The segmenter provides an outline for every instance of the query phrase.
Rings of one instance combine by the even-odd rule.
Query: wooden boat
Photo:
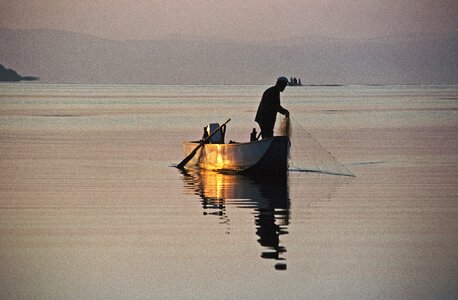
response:
[[[188,163],[188,166],[203,169],[222,172],[251,174],[256,175],[286,175],[288,168],[288,163],[290,147],[290,141],[288,137],[284,136],[279,136],[268,138],[253,142],[221,144],[217,143],[209,143],[205,144],[198,149],[196,153]],[[184,152],[186,156],[190,155],[199,145],[201,141],[184,142]]]

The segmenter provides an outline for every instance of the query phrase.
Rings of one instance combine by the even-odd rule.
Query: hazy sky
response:
[[[112,0],[0,0],[0,27],[15,28],[41,28],[65,30],[82,33],[86,33],[112,39],[153,39],[161,36],[176,35],[216,36],[224,38],[248,40],[279,40],[284,38],[314,35],[340,37],[362,37],[399,34],[415,32],[443,32],[456,31],[458,27],[458,1],[454,0],[304,0],[184,0],[180,1]]]

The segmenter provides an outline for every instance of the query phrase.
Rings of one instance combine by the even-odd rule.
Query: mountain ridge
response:
[[[442,35],[422,34],[374,39],[353,40],[317,37],[300,37],[288,40],[272,42],[246,42],[204,37],[179,39],[134,40],[116,41],[85,34],[43,29],[24,30],[0,28],[0,62],[24,73],[38,74],[42,83],[102,83],[151,84],[269,84],[279,75],[301,77],[303,84],[449,84],[458,83],[457,59],[458,55],[458,36],[456,32]]]
[[[23,76],[19,74],[15,70],[7,68],[1,64],[0,65],[0,82],[12,82],[27,81],[31,81],[38,80],[38,78],[37,77],[29,76]]]

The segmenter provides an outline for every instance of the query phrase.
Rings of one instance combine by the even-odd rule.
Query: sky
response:
[[[399,35],[411,33],[444,33],[458,30],[458,1],[454,0],[264,0],[185,0],[179,1],[123,0],[0,0],[0,27],[16,29],[53,29],[83,33],[114,40],[128,40],[132,39],[147,40],[173,36],[177,37],[186,36],[215,37],[240,41],[272,41],[298,37],[317,36],[339,38],[360,38]]]

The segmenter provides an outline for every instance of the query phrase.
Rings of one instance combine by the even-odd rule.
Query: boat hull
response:
[[[281,136],[265,139],[259,141],[244,143],[220,144],[206,144],[202,146],[188,164],[191,167],[216,171],[236,173],[263,174],[270,174],[275,175],[286,174],[288,168],[288,164],[290,144],[288,137]],[[199,142],[186,142],[184,145],[184,153],[187,157],[199,144]]]

